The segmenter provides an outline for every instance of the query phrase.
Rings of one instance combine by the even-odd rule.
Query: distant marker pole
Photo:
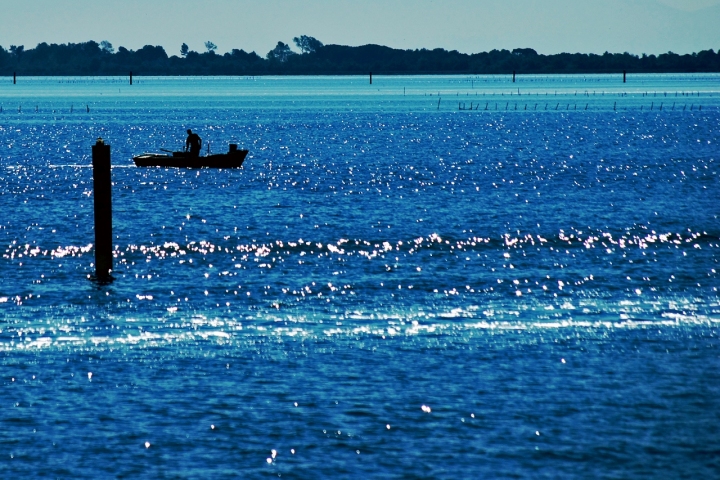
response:
[[[16,82],[16,72],[13,72],[13,83],[15,86]]]
[[[369,83],[371,86],[373,82],[372,79],[372,72],[369,72]]]
[[[133,76],[132,71],[130,71],[129,78],[129,84],[132,85],[133,83]]]
[[[626,70],[624,70],[623,73],[623,83],[626,83]]]
[[[514,70],[513,73],[512,82],[515,83],[516,79],[516,73]]]
[[[105,144],[101,137],[92,148],[93,182],[95,234],[95,256],[96,276],[99,281],[108,281],[113,266],[112,243],[112,233],[111,164],[110,145]]]

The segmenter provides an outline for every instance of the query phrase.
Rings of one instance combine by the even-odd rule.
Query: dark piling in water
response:
[[[624,69],[623,74],[623,83],[626,83],[626,72]]]
[[[132,85],[133,83],[133,75],[132,71],[130,71],[129,76],[129,84]]]
[[[516,79],[516,73],[517,72],[513,71],[512,82],[515,83]]]
[[[371,86],[373,82],[372,79],[372,72],[369,72],[369,83]]]
[[[95,258],[96,274],[98,281],[109,281],[113,265],[112,246],[112,228],[111,167],[110,145],[106,145],[100,137],[92,148],[93,182],[94,208],[95,236]]]
[[[16,84],[16,72],[13,72],[13,84]]]

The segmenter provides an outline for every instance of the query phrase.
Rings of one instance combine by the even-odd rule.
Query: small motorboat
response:
[[[133,161],[137,167],[187,168],[240,168],[248,154],[248,150],[239,150],[236,144],[229,144],[229,152],[221,154],[210,154],[206,156],[194,156],[189,152],[178,151],[165,153],[146,153],[133,157]]]

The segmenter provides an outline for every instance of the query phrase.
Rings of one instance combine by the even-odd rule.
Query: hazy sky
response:
[[[534,48],[540,53],[579,52],[586,53],[621,52],[657,54],[666,52],[687,53],[708,49],[720,50],[720,0],[192,0],[0,0],[0,45],[7,49],[11,44],[34,48],[39,42],[60,43],[109,40],[115,48],[122,46],[135,50],[147,44],[164,46],[169,55],[178,55],[182,42],[187,43],[191,50],[204,51],[204,42],[209,40],[218,45],[218,54],[235,48],[254,51],[263,56],[280,40],[292,45],[292,38],[303,34],[313,36],[327,44],[362,45],[372,43],[399,48],[442,48],[472,53],[495,49]]]

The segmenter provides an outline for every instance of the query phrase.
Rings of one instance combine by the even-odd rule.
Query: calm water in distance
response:
[[[76,478],[720,478],[720,300],[720,74],[697,75],[628,75],[554,76],[442,76],[368,77],[135,77],[132,87],[124,78],[0,78],[0,476]],[[92,147],[99,136],[112,146],[115,279],[109,286],[94,283]],[[250,151],[242,170],[140,169],[132,165],[133,154],[183,147],[187,127],[199,133],[212,152],[224,152],[230,142]]]

